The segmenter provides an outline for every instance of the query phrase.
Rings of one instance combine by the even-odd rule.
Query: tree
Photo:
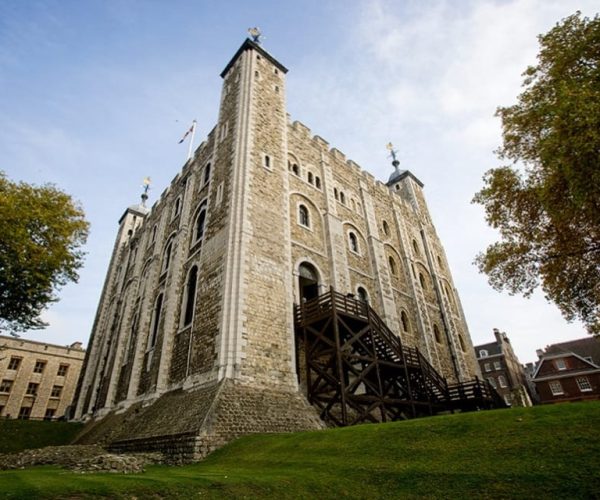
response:
[[[472,200],[484,206],[488,224],[499,231],[501,239],[476,257],[476,263],[494,288],[528,296],[540,285],[547,299],[554,302],[567,320],[581,319],[591,334],[600,332],[600,17],[589,19],[577,13],[563,20],[547,33],[538,37],[541,48],[536,66],[530,67],[524,72],[524,89],[515,105],[498,108],[496,114],[502,120],[503,146],[496,152],[500,160],[509,160],[512,164],[489,170],[484,176],[484,186]]]
[[[82,210],[68,195],[51,185],[35,186],[25,183],[14,183],[7,179],[4,173],[0,171],[0,329],[12,333],[46,326],[39,316],[49,303],[57,301],[56,291],[68,282],[78,280],[77,270],[82,266],[83,254],[80,248],[86,241],[89,227]]]

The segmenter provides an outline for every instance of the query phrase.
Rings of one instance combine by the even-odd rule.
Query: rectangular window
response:
[[[17,370],[19,367],[21,362],[21,358],[15,357],[11,357],[7,370]]]
[[[63,387],[58,385],[54,385],[51,392],[51,396],[49,397],[56,398],[60,398],[62,391]]]
[[[54,409],[47,409],[45,413],[44,420],[52,420],[54,417],[56,410]]]
[[[495,379],[493,377],[489,377],[488,380],[488,381],[493,388],[496,389],[497,387]]]
[[[65,364],[60,364],[58,368],[57,375],[58,376],[66,376],[66,375],[68,371],[69,365]]]
[[[512,405],[511,396],[510,394],[506,394],[504,397],[504,400],[507,406],[511,406]]]
[[[18,418],[21,419],[29,419],[31,412],[31,407],[21,407],[19,411]]]
[[[560,381],[552,381],[550,382],[549,383],[549,387],[551,391],[553,396],[559,395],[563,395],[564,393]]]
[[[26,393],[28,395],[36,396],[39,385],[38,383],[29,382]]]
[[[46,363],[45,361],[41,361],[37,360],[35,365],[34,368],[33,372],[36,373],[43,373]]]
[[[492,370],[491,365],[491,364],[486,362],[485,364],[484,362],[484,366],[485,372],[490,372]]]
[[[12,386],[13,382],[12,380],[8,380],[4,379],[0,384],[0,393],[10,393]]]
[[[505,388],[508,387],[506,379],[503,375],[500,375],[498,378],[498,382],[501,388]]]
[[[561,359],[557,359],[554,361],[555,365],[556,368],[561,371],[566,369],[567,368],[566,363],[564,359],[560,358]]]
[[[578,377],[576,380],[578,386],[581,392],[587,392],[592,391],[592,387],[587,377]]]
[[[494,368],[495,370],[499,370],[503,367],[502,366],[500,361],[495,361],[494,364]]]

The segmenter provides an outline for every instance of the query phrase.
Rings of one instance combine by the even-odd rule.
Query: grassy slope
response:
[[[36,421],[30,420],[18,420],[0,419],[0,453],[11,453],[21,451],[25,449],[38,448],[53,445],[61,445],[70,444],[76,435],[82,428],[82,424],[63,422]]]
[[[600,472],[598,468],[598,453],[600,449],[600,402],[592,402],[438,417],[379,425],[368,425],[326,431],[283,435],[258,435],[246,437],[216,452],[202,463],[183,467],[152,466],[142,475],[119,476],[106,474],[79,475],[49,467],[0,472],[0,495],[9,498],[49,497],[78,498],[100,495],[111,497],[229,498],[233,497],[288,498],[407,498],[423,496],[430,498],[600,498]]]

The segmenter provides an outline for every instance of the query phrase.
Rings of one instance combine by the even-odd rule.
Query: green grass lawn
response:
[[[70,444],[84,425],[76,423],[24,420],[0,419],[0,453],[11,453],[21,451],[25,449],[37,448],[54,445],[61,445]]]
[[[571,498],[600,498],[600,402],[592,402],[443,416],[381,425],[367,425],[325,431],[278,435],[256,435],[243,438],[214,453],[202,463],[182,467],[152,466],[142,475],[89,474],[80,475],[52,467],[38,467],[25,470],[0,472],[0,496],[7,498],[87,498],[97,496],[112,498],[401,498],[534,498],[538,499]]]

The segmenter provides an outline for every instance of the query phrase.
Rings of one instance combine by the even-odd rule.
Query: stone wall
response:
[[[101,444],[116,452],[162,452],[172,460],[188,461],[202,458],[215,449],[240,436],[253,433],[276,432],[290,432],[312,429],[319,429],[324,426],[313,409],[297,391],[280,391],[227,380],[204,388],[188,391],[179,390],[166,393],[148,406],[136,405],[121,413],[112,412],[103,418],[88,423],[76,440],[76,444]]]

